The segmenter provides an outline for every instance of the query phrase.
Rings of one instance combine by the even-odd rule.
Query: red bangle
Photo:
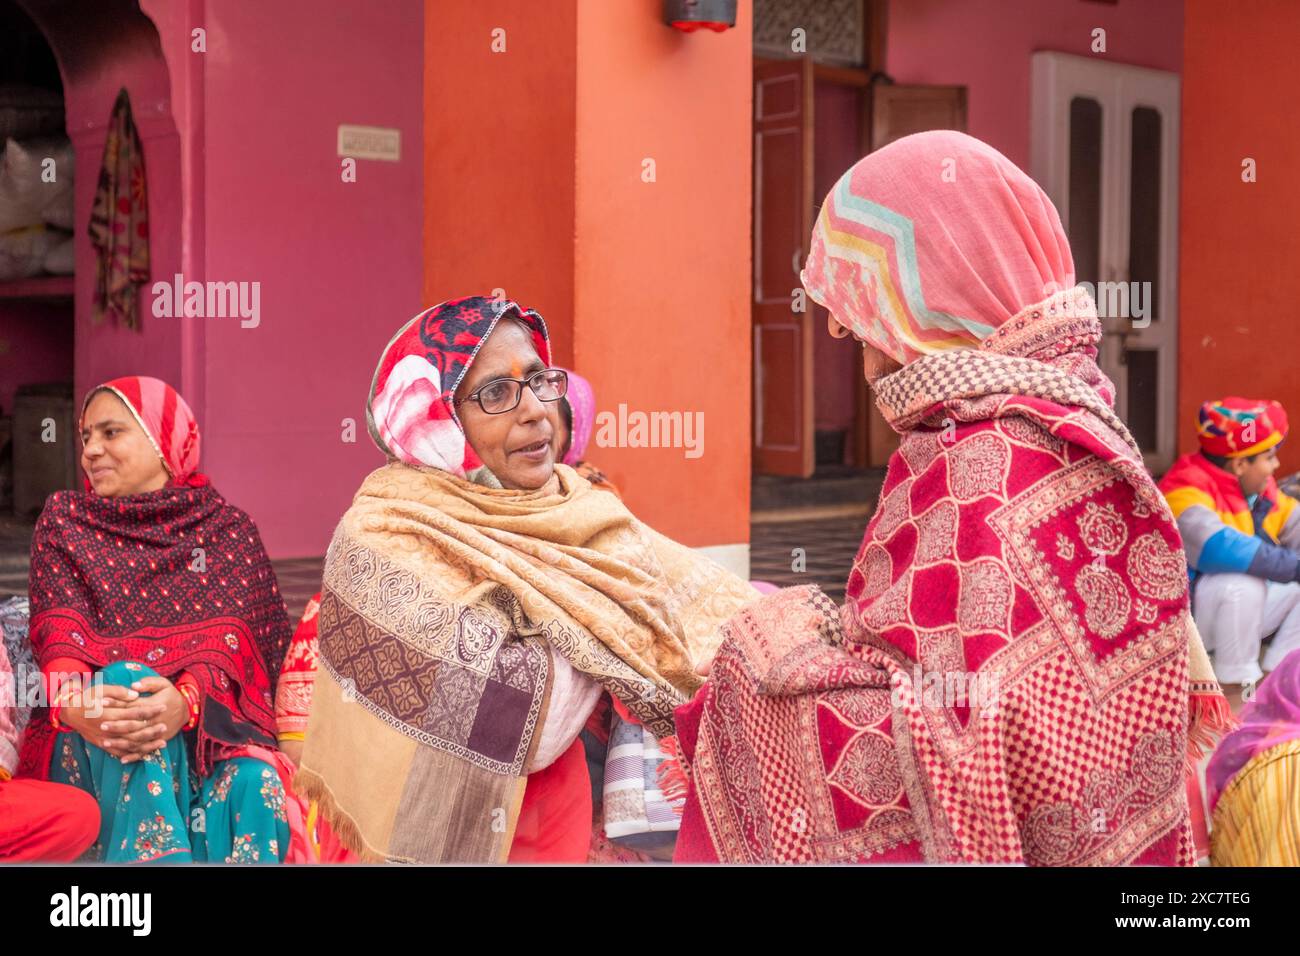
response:
[[[191,684],[181,684],[178,688],[187,705],[189,713],[189,719],[183,729],[188,731],[193,729],[198,725],[200,714],[200,701],[198,692]]]

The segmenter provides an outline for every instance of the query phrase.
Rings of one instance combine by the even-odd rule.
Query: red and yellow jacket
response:
[[[1203,573],[1243,573],[1280,582],[1300,581],[1300,502],[1281,491],[1271,478],[1267,487],[1250,505],[1242,491],[1237,477],[1213,464],[1198,452],[1181,457],[1159,483],[1177,521],[1192,578]]]

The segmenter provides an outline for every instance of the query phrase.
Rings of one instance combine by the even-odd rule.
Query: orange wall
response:
[[[599,410],[704,412],[704,456],[686,460],[683,449],[600,448],[593,442],[588,455],[620,486],[633,512],[664,533],[691,546],[745,543],[749,537],[751,362],[749,301],[751,169],[751,29],[748,3],[742,3],[736,29],[683,35],[662,23],[660,0],[427,0],[425,10],[425,303],[497,287],[543,313],[554,335],[556,361],[571,365],[593,382]],[[491,53],[491,29],[507,29],[507,53]],[[642,182],[642,160],[656,160],[656,182]]]
[[[540,3],[535,0],[425,0],[424,127],[424,305],[503,287],[507,295],[542,313],[552,334],[555,363],[571,365],[574,291],[573,250],[575,68],[574,49],[577,13],[573,0]],[[506,52],[492,52],[492,30],[505,29]],[[394,317],[390,324],[394,332],[407,317]]]
[[[1294,422],[1300,419],[1300,268],[1300,183],[1294,173],[1300,161],[1300,127],[1293,119],[1295,90],[1300,83],[1300,60],[1296,60],[1294,38],[1300,34],[1300,5],[1291,0],[1243,0],[1229,5],[1209,0],[1187,0],[1185,20],[1181,169],[1179,411],[1181,452],[1195,449],[1194,415],[1201,401],[1229,394],[1275,398],[1285,405]],[[1300,450],[1293,439],[1280,450],[1284,473],[1300,469]],[[1257,183],[1241,182],[1242,160],[1247,157],[1257,160]]]
[[[578,0],[575,366],[593,381],[599,409],[614,411],[625,401],[630,410],[704,412],[704,455],[687,460],[682,449],[591,448],[591,456],[622,490],[632,510],[659,530],[688,545],[731,544],[749,541],[751,373],[750,244],[752,67],[750,3],[740,3],[737,27],[720,34],[703,31],[685,35],[662,24],[660,0]],[[656,182],[642,182],[642,162],[655,159]]]

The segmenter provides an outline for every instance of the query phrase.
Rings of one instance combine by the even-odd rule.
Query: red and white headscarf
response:
[[[371,437],[383,453],[411,465],[436,468],[489,487],[501,486],[468,442],[452,401],[479,349],[504,316],[514,316],[530,331],[534,348],[544,364],[551,364],[547,328],[540,314],[513,301],[482,296],[473,296],[444,302],[417,315],[400,329],[384,350],[374,376],[367,405],[367,423]]]
[[[112,392],[123,402],[146,434],[175,485],[206,484],[206,477],[196,474],[200,457],[200,433],[193,412],[182,396],[167,383],[149,376],[127,376],[112,380],[90,390],[83,403],[78,427],[83,426],[86,410],[94,396],[101,391]]]

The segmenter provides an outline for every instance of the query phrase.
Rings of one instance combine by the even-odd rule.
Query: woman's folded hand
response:
[[[126,763],[137,762],[164,748],[188,720],[188,708],[184,698],[168,679],[154,675],[134,682],[131,689],[110,686],[106,691],[133,691],[150,696],[122,701],[126,706],[114,706],[114,701],[123,699],[117,695],[105,702],[105,710],[97,724],[104,737],[103,748]]]

